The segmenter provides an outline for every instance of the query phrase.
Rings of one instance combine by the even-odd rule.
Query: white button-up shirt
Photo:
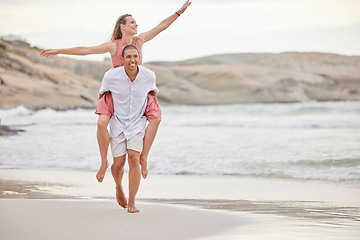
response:
[[[105,73],[100,90],[100,94],[101,94],[107,91],[111,91],[114,104],[114,113],[110,120],[110,127],[112,132],[115,136],[119,136],[123,132],[126,138],[129,139],[145,129],[146,125],[146,117],[144,114],[147,104],[147,94],[151,91],[160,92],[156,86],[156,77],[153,71],[150,70],[143,66],[138,66],[139,71],[134,81],[132,83],[126,73],[124,67],[112,68]]]

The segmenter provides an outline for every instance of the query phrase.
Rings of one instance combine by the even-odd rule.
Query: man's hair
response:
[[[139,55],[139,52],[137,48],[133,45],[128,45],[124,47],[122,52],[122,56],[123,58],[125,54],[125,50],[126,51],[130,49],[136,49],[136,50],[138,53]]]

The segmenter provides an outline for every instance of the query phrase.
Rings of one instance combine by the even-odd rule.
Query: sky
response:
[[[143,50],[144,62],[157,61],[174,61],[224,53],[263,52],[276,53],[292,51],[303,52],[324,52],[348,55],[360,55],[360,0],[217,0],[193,0],[191,6],[166,30],[144,45]],[[32,45],[42,48],[63,48],[79,46],[91,46],[98,45],[107,41],[119,16],[126,13],[131,13],[138,23],[138,34],[150,30],[181,7],[185,1],[179,0],[99,0],[0,0],[0,35],[14,34],[20,36]],[[110,54],[77,57],[86,60],[102,60]]]

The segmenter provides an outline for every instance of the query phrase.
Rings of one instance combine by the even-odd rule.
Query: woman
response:
[[[151,40],[161,32],[168,28],[180,15],[184,13],[187,8],[191,3],[190,1],[186,1],[180,9],[170,16],[161,22],[154,28],[137,36],[137,24],[135,20],[131,15],[127,14],[120,16],[117,21],[113,32],[109,42],[104,43],[97,46],[87,47],[78,47],[62,49],[49,49],[41,51],[41,55],[45,57],[52,55],[62,54],[73,55],[84,55],[110,53],[112,58],[113,66],[118,67],[123,65],[120,57],[123,48],[128,45],[133,45],[138,48],[140,56],[140,65],[142,60],[142,53],[141,51],[143,44]],[[106,94],[103,96],[99,96],[100,99],[96,113],[99,114],[98,122],[97,135],[98,142],[101,158],[101,166],[96,176],[99,182],[102,182],[107,168],[108,166],[107,155],[110,137],[107,128],[113,109],[111,109],[112,99],[110,94]],[[147,158],[152,144],[157,132],[158,127],[160,123],[160,116],[157,108],[158,104],[154,93],[149,94],[148,105],[146,112],[149,122],[145,133],[143,150],[140,157],[141,171],[143,178],[146,178],[148,173],[147,166]],[[158,112],[152,111],[152,109]]]

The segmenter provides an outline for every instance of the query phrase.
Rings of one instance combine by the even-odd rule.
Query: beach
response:
[[[203,211],[195,209],[182,207],[173,207],[165,205],[153,204],[148,203],[139,205],[142,209],[141,214],[128,214],[125,210],[121,209],[111,202],[103,201],[88,201],[42,200],[1,200],[2,214],[6,221],[2,221],[1,227],[2,239],[120,239],[193,239],[204,236],[218,234],[225,230],[231,228],[242,220],[234,216]]]
[[[142,181],[137,196],[137,207],[142,211],[138,214],[130,214],[115,202],[115,184],[108,168],[104,181],[100,185],[95,178],[100,162],[96,138],[96,117],[93,109],[77,109],[58,111],[51,109],[31,110],[21,106],[11,109],[0,109],[1,123],[14,131],[10,134],[0,137],[0,181],[1,239],[177,239],[228,240],[287,239],[306,240],[310,239],[343,240],[360,239],[360,166],[358,146],[360,139],[360,104],[356,102],[310,102],[286,104],[251,104],[200,106],[162,106],[163,119],[148,159],[149,177]],[[128,167],[126,163],[123,185],[125,194],[128,195]],[[109,151],[108,162],[112,164],[111,156]]]
[[[138,214],[130,214],[115,203],[115,186],[108,171],[104,183],[97,183],[94,172],[66,171],[44,169],[40,170],[24,168],[2,167],[0,171],[1,187],[0,207],[2,212],[1,225],[1,234],[3,239],[119,239],[236,239],[359,239],[360,219],[360,189],[354,184],[329,183],[316,181],[297,181],[271,180],[259,178],[240,177],[150,175],[148,179],[142,181],[138,196],[138,208],[142,211]],[[125,175],[124,188],[127,189],[127,179]]]

